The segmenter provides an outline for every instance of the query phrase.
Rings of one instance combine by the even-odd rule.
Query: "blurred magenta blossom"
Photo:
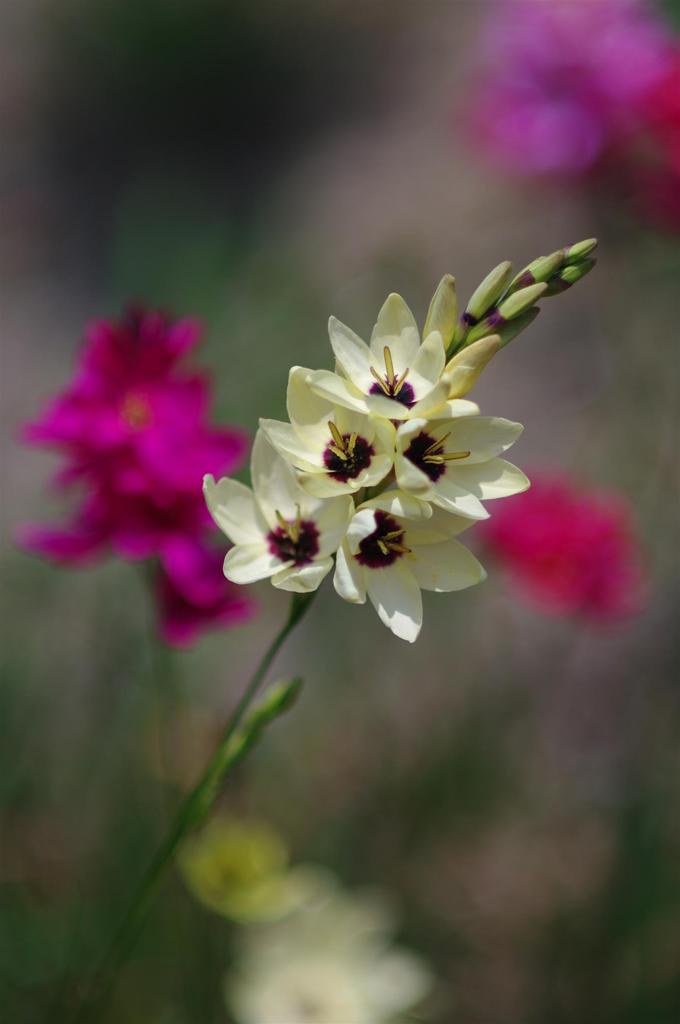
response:
[[[644,0],[502,0],[492,5],[480,42],[480,72],[474,92],[468,96],[470,127],[484,149],[507,169],[521,174],[574,175],[588,171],[637,133],[642,109],[652,93],[658,89],[669,73],[674,45],[673,35]]]
[[[633,189],[642,212],[665,227],[680,229],[680,40],[670,67],[654,89],[646,96],[641,111],[643,131],[638,153],[633,163]]]
[[[566,477],[531,473],[532,485],[527,492],[507,499],[479,529],[486,547],[506,568],[510,576],[535,605],[554,614],[575,614],[596,622],[615,621],[633,616],[643,609],[646,597],[646,575],[629,505],[621,495],[582,488]]]
[[[134,309],[118,321],[98,321],[89,328],[73,378],[42,415],[24,428],[23,438],[30,443],[55,447],[62,453],[63,463],[53,483],[60,489],[78,487],[82,497],[67,526],[24,526],[19,541],[28,549],[67,565],[95,560],[111,550],[121,557],[132,560],[158,558],[164,635],[172,642],[187,642],[203,624],[241,622],[250,608],[236,589],[227,584],[207,540],[212,524],[202,498],[201,483],[204,473],[232,473],[243,463],[248,438],[240,430],[213,428],[208,421],[211,401],[209,376],[184,366],[184,357],[197,343],[201,329],[195,320],[169,321],[162,313]]]

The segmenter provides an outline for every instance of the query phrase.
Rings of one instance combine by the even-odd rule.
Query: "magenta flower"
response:
[[[510,576],[538,608],[557,614],[576,614],[594,621],[611,621],[632,616],[642,611],[646,596],[646,576],[629,506],[620,495],[579,489],[570,479],[533,473],[531,490],[500,503],[492,518],[480,526],[480,532],[487,548],[506,568]]]
[[[164,566],[159,571],[157,581],[158,606],[161,632],[166,642],[174,646],[184,647],[193,643],[206,629],[237,625],[248,620],[253,615],[254,605],[252,599],[244,594],[243,589],[227,583],[222,572],[224,554],[200,540],[175,540],[166,554]]]
[[[243,464],[248,439],[240,430],[212,428],[208,420],[211,400],[208,377],[184,366],[184,357],[198,341],[200,327],[192,320],[173,322],[160,313],[133,310],[118,322],[99,321],[89,329],[74,377],[39,419],[27,425],[23,435],[28,442],[57,448],[64,460],[54,482],[60,490],[77,488],[81,496],[73,516],[65,526],[25,526],[19,535],[22,546],[65,564],[89,562],[111,551],[126,559],[158,558],[176,593],[182,592],[190,606],[197,591],[188,588],[188,577],[179,567],[177,551],[185,544],[202,545],[211,523],[200,492],[204,473],[231,474]],[[230,587],[222,583],[222,603],[213,596],[211,613],[226,615]],[[232,597],[235,622],[243,619],[243,602]],[[209,604],[203,595],[198,606],[203,614]]]
[[[480,61],[482,69],[469,116],[472,131],[491,156],[519,174],[578,174],[589,170],[638,129],[638,107],[667,74],[673,41],[669,32],[643,0],[579,0],[575,2],[554,2],[550,0],[505,0],[494,5],[482,36]]]

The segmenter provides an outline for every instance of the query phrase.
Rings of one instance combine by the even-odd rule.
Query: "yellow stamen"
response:
[[[391,394],[389,386],[383,378],[377,372],[374,367],[370,367],[370,373],[378,383],[385,394],[389,397],[391,397]]]
[[[387,556],[390,550],[389,546],[381,539],[377,539],[377,544],[379,548],[383,555]]]
[[[275,515],[278,523],[282,530],[287,534],[289,525],[287,521],[286,521],[278,510],[276,510]]]
[[[431,452],[435,453],[436,449],[443,449],[446,441],[450,435],[450,431],[438,439],[434,439],[425,451],[425,455]]]
[[[457,452],[444,452],[441,457],[446,461],[459,460],[464,459],[470,456],[471,452],[469,451],[459,451]]]
[[[348,451],[351,456],[353,454],[356,443],[358,436],[356,432],[353,432],[349,438],[348,447]]]
[[[345,444],[343,437],[335,423],[332,421],[328,421],[328,426],[336,446],[344,452]]]
[[[396,397],[401,391],[406,380],[409,370],[407,367],[402,375],[395,384],[393,391],[393,396]]]
[[[392,540],[389,544],[389,548],[394,552],[401,554],[411,553],[411,549],[402,544]]]
[[[384,348],[384,357],[386,369],[386,379],[391,390],[393,389],[397,378],[394,369],[390,348],[386,345]]]
[[[339,458],[343,461],[347,461],[348,457],[347,453],[336,446],[337,445],[329,444],[329,450],[335,454]]]

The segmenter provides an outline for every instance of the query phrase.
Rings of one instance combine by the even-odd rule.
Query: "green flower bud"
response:
[[[566,247],[562,250],[565,264],[570,265],[577,263],[584,259],[592,253],[597,246],[598,242],[597,238],[590,238]]]
[[[530,325],[536,318],[540,311],[539,307],[534,306],[503,324],[491,325],[488,321],[492,318],[487,318],[470,331],[461,350],[465,350],[471,344],[492,334],[500,336],[502,347],[506,345]]]
[[[571,287],[590,272],[596,264],[596,260],[585,259],[577,264],[565,266],[558,274],[553,277],[549,283],[546,296],[551,296],[562,293]]]
[[[513,319],[524,312],[546,293],[548,285],[543,282],[519,290],[502,301],[496,312],[487,319],[493,322],[493,327],[497,322],[500,326],[505,322]]]
[[[564,260],[563,249],[546,256],[540,257],[533,261],[518,274],[511,283],[507,293],[508,295],[534,284],[548,281],[563,264]]]
[[[512,264],[508,261],[504,261],[491,271],[474,291],[467,305],[464,318],[468,326],[474,326],[497,301],[503,294],[506,289],[512,274]]]

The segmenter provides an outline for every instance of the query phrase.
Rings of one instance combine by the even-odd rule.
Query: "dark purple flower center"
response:
[[[382,510],[377,510],[374,515],[376,530],[360,542],[358,552],[355,556],[359,563],[370,568],[381,568],[389,566],[404,554],[409,553],[409,549],[403,543],[405,530],[397,520]]]
[[[423,430],[411,440],[409,446],[404,452],[404,456],[422,471],[434,483],[444,474],[447,462],[465,459],[470,455],[469,451],[445,452],[445,443],[449,435],[437,438]]]
[[[393,399],[403,405],[407,408],[411,408],[415,403],[415,394],[413,388],[408,382],[404,382],[397,394],[389,393],[377,382],[371,385],[369,394],[382,394]]]
[[[313,521],[296,519],[285,523],[270,531],[267,537],[270,552],[284,562],[293,561],[297,567],[312,562],[319,550],[319,531]]]
[[[324,463],[331,477],[343,483],[358,476],[365,469],[369,467],[375,451],[374,447],[364,438],[355,434],[345,434],[341,435],[333,433],[333,439],[327,446],[323,454]]]
[[[375,368],[371,366],[371,373],[375,380],[369,391],[370,394],[382,394],[410,408],[415,404],[415,394],[411,385],[405,381],[410,370],[406,368],[400,375],[395,372],[390,346],[385,346],[383,351],[385,364],[385,374],[381,376]]]

